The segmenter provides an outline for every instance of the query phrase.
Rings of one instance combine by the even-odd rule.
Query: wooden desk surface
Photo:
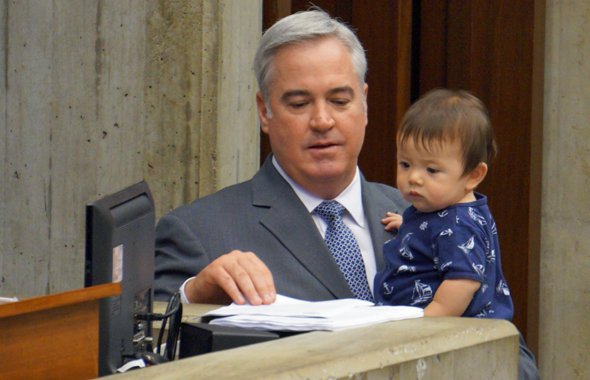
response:
[[[117,375],[116,379],[126,380],[199,378],[203,379],[335,379],[367,374],[375,378],[388,378],[405,379],[416,378],[433,379],[468,379],[476,377],[482,379],[516,379],[518,355],[518,337],[516,328],[508,321],[467,318],[420,318],[334,332],[317,331],[234,349],[206,354]],[[216,307],[212,305],[184,305],[184,320],[188,320]]]
[[[0,305],[0,379],[86,379],[98,376],[99,299],[120,294],[120,284],[105,284],[44,296],[34,297],[16,302]]]

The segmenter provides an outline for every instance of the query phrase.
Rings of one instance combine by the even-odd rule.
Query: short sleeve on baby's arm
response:
[[[441,232],[436,239],[435,248],[435,264],[444,279],[471,279],[476,281],[483,282],[485,274],[485,253],[487,244],[476,231],[468,227],[454,226],[453,227]]]

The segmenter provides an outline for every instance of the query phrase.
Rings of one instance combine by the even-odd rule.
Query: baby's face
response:
[[[472,190],[468,187],[469,175],[463,175],[464,167],[460,143],[458,140],[452,141],[445,141],[440,144],[435,143],[428,147],[428,151],[424,146],[414,144],[412,136],[405,141],[403,145],[398,142],[397,147],[397,186],[405,199],[413,204],[415,208],[422,212],[430,212],[437,211],[458,203],[469,202],[475,199]]]

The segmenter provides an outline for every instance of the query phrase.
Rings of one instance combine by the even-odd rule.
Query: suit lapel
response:
[[[273,166],[269,156],[259,172],[253,179],[253,202],[255,206],[269,207],[268,212],[261,218],[260,223],[266,227],[301,264],[310,273],[337,298],[353,297],[345,280],[325,244],[311,216],[287,182],[283,179]],[[334,277],[334,273],[340,274]]]
[[[368,182],[361,176],[363,205],[369,226],[370,233],[375,253],[376,262],[378,271],[384,268],[384,260],[382,247],[385,242],[396,236],[393,233],[386,231],[381,223],[381,220],[387,211],[398,212],[392,200],[379,191],[374,186],[370,186]]]

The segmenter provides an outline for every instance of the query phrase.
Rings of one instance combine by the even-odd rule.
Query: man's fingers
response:
[[[264,263],[254,254],[250,252],[244,252],[240,261],[242,267],[248,274],[249,282],[246,282],[247,285],[252,285],[252,295],[256,294],[260,299],[260,304],[269,304],[273,303],[276,297],[276,292],[272,275],[270,271]],[[240,287],[244,292],[247,299],[251,301],[248,292]]]
[[[244,252],[236,250],[217,258],[200,272],[193,280],[189,281],[185,287],[185,294],[190,302],[215,303],[226,303],[229,299],[238,304],[243,304],[247,302],[253,305],[268,304],[273,303],[276,297],[276,291],[272,275],[267,266],[252,252]]]
[[[228,260],[224,268],[233,280],[233,284],[228,284],[227,293],[231,295],[238,290],[244,298],[252,305],[268,304],[273,302],[275,297],[275,290],[272,275],[266,266],[256,255],[251,252],[232,252],[233,260]]]
[[[243,287],[245,280],[240,280],[236,279],[235,269],[233,270],[234,274],[233,275],[224,268],[222,267],[218,276],[218,284],[222,289],[232,300],[234,302],[238,304],[245,304],[247,301],[242,292],[238,283],[241,283]]]

